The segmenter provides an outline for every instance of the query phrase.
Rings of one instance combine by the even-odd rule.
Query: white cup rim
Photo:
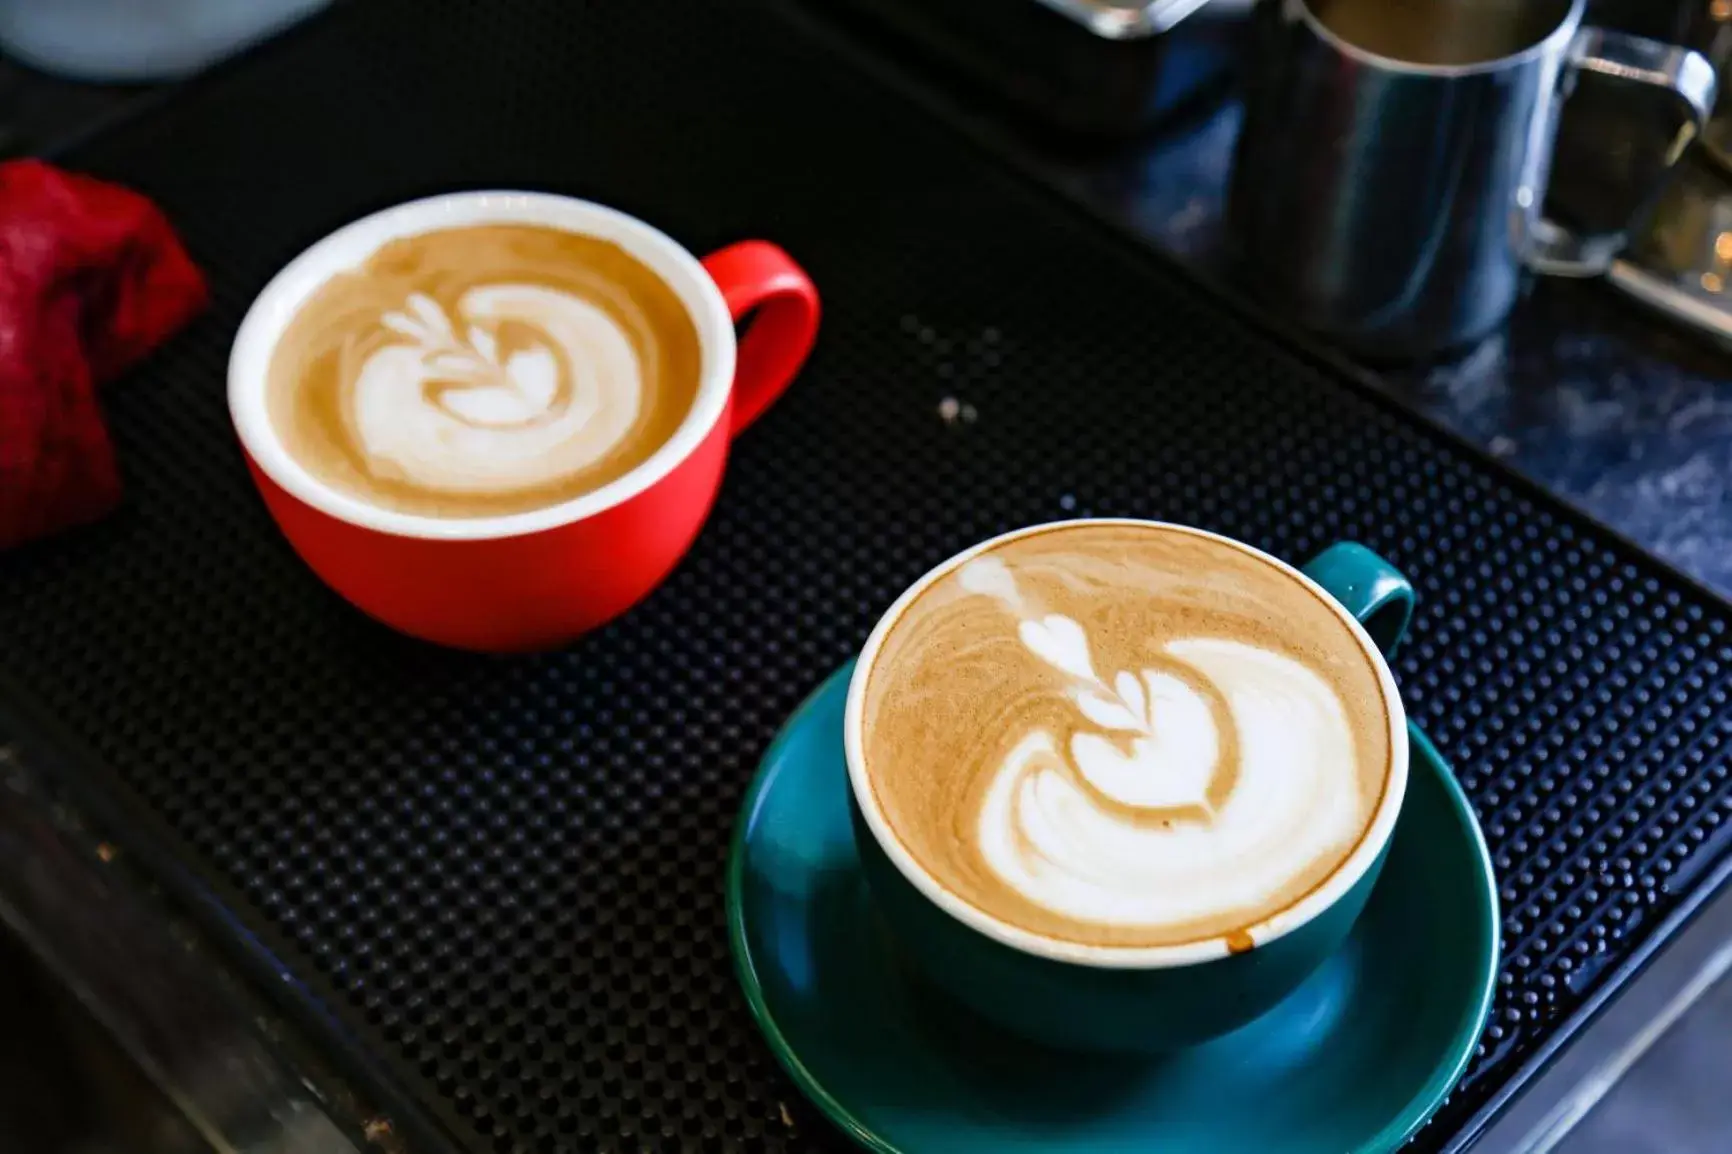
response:
[[[341,521],[391,535],[435,540],[487,540],[539,532],[591,517],[642,493],[665,477],[705,441],[727,409],[735,368],[735,335],[729,311],[718,288],[695,256],[665,233],[630,215],[590,201],[551,193],[505,190],[446,193],[403,203],[366,215],[332,232],[296,256],[270,280],[251,305],[238,330],[229,359],[227,392],[231,418],[245,451],[266,476],[297,499]],[[269,419],[265,388],[270,357],[286,325],[314,291],[337,272],[356,266],[391,240],[445,228],[498,223],[538,224],[615,242],[665,280],[686,307],[700,336],[700,383],[690,411],[666,443],[628,473],[571,500],[525,512],[473,518],[450,518],[404,513],[375,506],[320,481],[285,450]]]
[[[1317,583],[1293,566],[1254,547],[1222,535],[1184,525],[1134,518],[1079,518],[1029,526],[985,540],[939,563],[908,588],[881,617],[861,651],[849,684],[844,719],[845,752],[851,790],[871,834],[901,875],[933,904],[969,928],[1022,953],[1090,967],[1110,969],[1154,969],[1184,967],[1227,957],[1234,952],[1227,939],[1248,934],[1256,950],[1312,921],[1343,898],[1367,872],[1388,843],[1400,813],[1408,781],[1409,759],[1405,709],[1386,659],[1360,623]],[[1018,538],[1085,525],[1121,525],[1183,532],[1229,545],[1269,564],[1308,587],[1343,620],[1372,662],[1386,702],[1392,758],[1383,794],[1367,828],[1351,855],[1325,882],[1292,905],[1236,933],[1162,946],[1091,945],[1049,938],[997,918],[943,887],[901,843],[879,806],[866,771],[862,727],[865,690],[874,661],[894,623],[929,586],[979,554]]]

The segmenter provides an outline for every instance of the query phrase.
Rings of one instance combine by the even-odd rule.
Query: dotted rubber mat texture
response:
[[[467,1151],[841,1150],[846,1142],[800,1101],[756,1035],[731,977],[722,913],[722,872],[735,807],[769,738],[789,709],[860,644],[878,612],[929,565],[979,538],[1028,523],[1090,513],[1197,523],[1298,560],[1339,537],[1364,540],[1410,573],[1424,601],[1398,669],[1406,701],[1454,762],[1479,811],[1501,877],[1506,951],[1495,1015],[1466,1081],[1416,1147],[1436,1150],[1522,1069],[1703,876],[1731,827],[1728,607],[1318,366],[1144,253],[1134,252],[768,7],[690,0],[654,4],[369,0],[339,9],[65,159],[158,198],[212,278],[215,306],[189,333],[105,395],[128,486],[125,509],[100,525],[0,558],[0,672],[102,761],[230,904],[237,948],[270,950],[295,977],[278,995],[318,1005],[340,1036]],[[519,659],[445,653],[387,633],[323,588],[280,539],[249,483],[225,413],[224,359],[246,304],[279,265],[329,229],[370,209],[441,189],[490,186],[556,190],[606,201],[658,224],[699,252],[751,235],[778,240],[816,277],[828,309],[815,360],[781,402],[739,441],[713,520],[673,578],[623,620],[557,653]]]

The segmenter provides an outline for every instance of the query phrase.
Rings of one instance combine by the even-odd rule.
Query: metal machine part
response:
[[[1732,190],[1732,0],[1710,0],[1704,6],[1700,40],[1722,79],[1714,114],[1704,130],[1699,146],[1690,152],[1649,217],[1647,226],[1606,274],[1610,284],[1633,299],[1720,342],[1732,345]]]
[[[69,802],[52,794],[30,766],[26,747],[0,733],[0,978],[10,1004],[0,1055],[0,1149],[46,1154],[355,1154],[356,1147],[332,1121],[313,1083],[290,1074],[260,1032],[272,1028],[245,990],[203,949],[192,929],[151,896],[116,843],[97,838]],[[387,1137],[391,1127],[374,1118],[372,1134]],[[344,1109],[355,1109],[344,1092],[332,1092]]]
[[[1133,134],[1222,84],[1235,64],[1248,0],[848,0],[844,6],[860,20],[927,55],[941,70],[954,72],[983,92],[991,93],[1029,123],[1081,138],[1115,139]]]

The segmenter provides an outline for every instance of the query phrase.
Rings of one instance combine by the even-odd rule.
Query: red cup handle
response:
[[[788,386],[809,355],[816,336],[820,313],[819,296],[811,279],[784,250],[770,243],[756,240],[740,242],[720,250],[703,259],[702,264],[717,285],[735,322],[757,311],[738,339],[732,431],[736,435],[758,418]]]

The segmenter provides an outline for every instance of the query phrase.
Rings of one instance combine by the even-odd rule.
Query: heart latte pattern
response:
[[[1179,923],[1276,891],[1289,881],[1294,865],[1355,836],[1361,819],[1353,780],[1354,742],[1343,707],[1329,684],[1294,658],[1225,638],[1187,637],[1168,640],[1159,666],[1099,674],[1083,627],[1071,618],[1052,614],[1016,620],[1016,634],[1027,651],[1056,674],[1077,715],[1067,740],[1035,728],[1015,742],[990,783],[977,822],[982,857],[1001,878],[1035,903],[1079,921]],[[963,585],[996,595],[1013,614],[1025,610],[1007,566],[990,556],[972,562],[958,575]]]
[[[879,647],[861,708],[868,773],[887,818],[911,854],[964,899],[1026,929],[1079,941],[1154,945],[1245,932],[1309,892],[1349,856],[1375,812],[1390,757],[1390,726],[1376,669],[1345,621],[1315,591],[1228,542],[1131,523],[1084,523],[1011,539],[941,576],[904,609]]]

